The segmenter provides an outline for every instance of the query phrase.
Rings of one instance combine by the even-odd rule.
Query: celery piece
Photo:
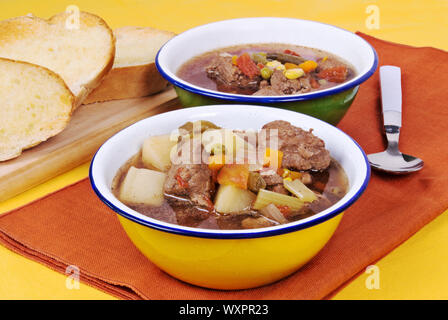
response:
[[[300,179],[296,179],[292,181],[291,181],[284,179],[283,182],[285,188],[290,192],[300,199],[305,202],[312,202],[318,199],[315,193],[300,181]]]
[[[293,210],[297,210],[301,209],[304,205],[304,203],[301,199],[294,197],[262,189],[261,188],[254,203],[253,208],[259,210],[265,207],[270,204],[282,206],[287,206]]]
[[[225,214],[238,214],[245,213],[251,208],[252,204],[256,197],[255,194],[247,190],[241,189],[235,186],[231,185],[220,185],[217,193],[215,199],[214,207],[217,212]]]

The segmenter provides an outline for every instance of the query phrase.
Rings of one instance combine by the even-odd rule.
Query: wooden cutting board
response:
[[[80,165],[90,160],[98,148],[111,136],[122,129],[140,120],[155,114],[173,110],[178,108],[179,104],[173,89],[168,89],[158,94],[142,98],[111,101],[80,106],[75,112],[68,126],[63,132],[33,148],[25,151],[17,158],[4,162],[0,162],[0,201],[8,199],[43,182]]]

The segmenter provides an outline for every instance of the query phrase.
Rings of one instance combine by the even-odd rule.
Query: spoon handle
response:
[[[381,66],[380,69],[380,78],[381,90],[382,108],[383,114],[384,124],[386,131],[394,129],[398,130],[401,126],[402,99],[401,78],[401,68],[394,66]],[[388,126],[393,126],[397,128],[388,128]]]

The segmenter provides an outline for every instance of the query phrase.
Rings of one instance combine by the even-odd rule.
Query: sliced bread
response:
[[[176,34],[169,32],[147,27],[141,27],[127,26],[113,30],[116,40],[116,50],[113,68],[103,80],[100,86],[95,89],[87,98],[84,103],[90,103],[110,100],[141,97],[146,96],[161,91],[167,86],[167,82],[158,72],[154,63],[156,55],[161,46]]]
[[[59,74],[66,83],[76,98],[75,107],[81,104],[90,92],[99,85],[102,79],[112,67],[115,53],[115,41],[113,33],[104,20],[95,15],[84,12],[79,12],[79,20],[75,24],[69,25],[73,18],[70,13],[64,12],[54,16],[48,20],[43,19],[30,15],[5,20],[0,22],[0,57],[23,61],[43,66]]]
[[[29,63],[0,58],[0,162],[19,156],[23,150],[36,145],[61,132],[66,126],[70,118],[75,100],[74,96],[60,76],[47,68]]]

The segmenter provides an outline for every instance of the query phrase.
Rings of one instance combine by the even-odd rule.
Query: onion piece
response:
[[[266,217],[273,220],[283,224],[286,223],[288,223],[288,221],[280,211],[275,205],[271,203],[260,210],[259,212]]]

